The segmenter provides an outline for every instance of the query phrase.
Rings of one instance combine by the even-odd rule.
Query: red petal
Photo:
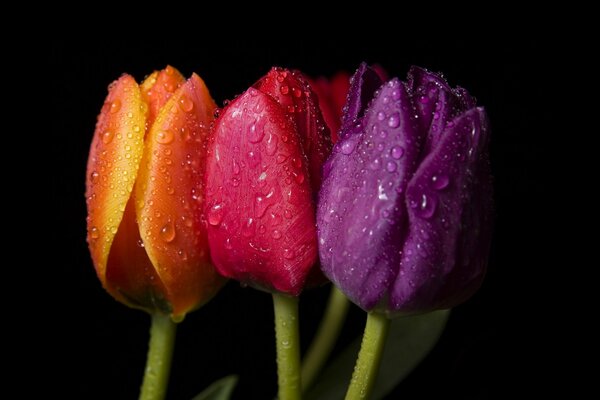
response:
[[[227,107],[222,113],[215,126],[214,141],[210,147],[207,168],[207,193],[206,214],[212,258],[222,274],[252,285],[296,295],[301,291],[307,276],[317,257],[314,207],[304,154],[296,129],[280,105],[271,97],[251,88]]]
[[[296,71],[290,71],[279,68],[273,68],[269,73],[253,86],[259,90],[273,97],[281,106],[287,115],[295,123],[304,151],[308,158],[311,184],[314,194],[318,193],[321,182],[321,169],[332,148],[331,136],[328,128],[325,123],[318,104],[318,100],[307,81],[301,73]]]

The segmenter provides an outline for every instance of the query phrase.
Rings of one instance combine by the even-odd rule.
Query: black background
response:
[[[524,201],[540,191],[536,160],[545,149],[539,145],[538,121],[549,116],[534,112],[527,97],[519,95],[525,87],[539,99],[547,95],[541,87],[533,90],[529,79],[545,56],[543,43],[533,37],[516,40],[461,39],[440,37],[435,41],[396,40],[392,42],[346,42],[332,38],[310,43],[246,41],[197,43],[120,41],[81,45],[55,40],[50,48],[54,149],[52,193],[59,229],[56,259],[61,260],[53,291],[64,312],[53,313],[62,363],[56,389],[61,397],[93,399],[136,399],[146,356],[149,316],[124,307],[104,292],[95,275],[85,240],[85,204],[84,195],[85,165],[97,115],[105,97],[107,85],[126,71],[140,81],[150,72],[171,64],[187,76],[196,71],[205,81],[218,104],[237,95],[275,65],[299,69],[311,76],[329,76],[342,69],[352,72],[361,61],[380,64],[393,76],[404,78],[411,64],[443,72],[451,84],[466,87],[487,110],[493,127],[492,162],[496,195],[496,223],[489,272],[483,287],[471,300],[455,309],[440,342],[424,362],[388,397],[405,399],[443,397],[471,399],[495,398],[501,393],[511,393],[533,365],[533,335],[528,335],[523,314],[535,304],[523,305],[529,279],[539,271],[531,253],[531,227],[538,223],[535,210],[528,209]],[[276,385],[271,296],[230,282],[208,305],[189,315],[179,327],[168,399],[190,399],[211,382],[232,372],[241,376],[234,398],[273,398]],[[328,288],[304,292],[301,304],[302,339],[305,347],[317,327]],[[361,332],[365,315],[354,306],[339,341],[336,352]]]

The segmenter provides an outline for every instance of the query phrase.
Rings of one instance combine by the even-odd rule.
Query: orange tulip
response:
[[[97,274],[104,287],[113,297],[129,306],[153,312],[158,311],[170,314],[174,320],[181,320],[185,314],[207,302],[223,285],[224,279],[218,275],[210,262],[206,228],[201,218],[204,200],[204,182],[206,142],[216,106],[201,78],[194,74],[186,81],[176,69],[169,66],[162,71],[153,73],[139,86],[130,75],[124,75],[109,86],[109,93],[98,118],[88,160],[86,184],[88,243]]]

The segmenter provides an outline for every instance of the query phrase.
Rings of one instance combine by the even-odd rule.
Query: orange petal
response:
[[[124,215],[110,250],[106,271],[106,289],[114,297],[129,306],[146,310],[150,312],[158,309],[165,313],[170,313],[171,307],[166,298],[166,290],[162,282],[159,278],[145,250],[139,231],[139,227],[136,221],[136,215],[133,195],[127,204]]]
[[[88,160],[86,183],[86,193],[88,213],[87,225],[88,229],[88,243],[97,274],[103,285],[107,288],[106,269],[109,252],[125,211],[127,203],[130,197],[141,160],[144,146],[143,140],[147,106],[143,103],[138,85],[130,75],[124,75],[109,86],[109,93],[98,118]]]
[[[156,71],[146,78],[140,86],[143,98],[148,105],[149,108],[147,120],[147,126],[151,127],[159,113],[160,110],[167,101],[173,94],[186,80],[179,71],[171,66],[168,66],[160,72]]]
[[[144,156],[136,189],[136,208],[140,229],[147,253],[167,291],[167,297],[173,308],[173,318],[179,317],[210,299],[221,286],[224,281],[215,271],[210,263],[206,227],[201,220],[204,198],[204,180],[206,149],[210,125],[216,107],[203,81],[195,74],[177,90],[161,110],[146,139]]]

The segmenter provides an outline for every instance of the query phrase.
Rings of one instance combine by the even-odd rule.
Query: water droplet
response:
[[[285,259],[293,259],[295,255],[294,251],[288,248],[285,248],[283,251],[283,255]]]
[[[111,131],[106,130],[102,135],[102,140],[104,144],[108,144],[112,141],[114,137],[114,133]]]
[[[302,184],[305,180],[305,177],[303,173],[301,172],[297,174],[295,174],[295,180],[298,184]]]
[[[402,147],[398,146],[394,146],[391,150],[391,156],[395,159],[399,159],[403,156],[404,152],[404,150]]]
[[[388,172],[392,172],[396,171],[397,168],[397,164],[393,161],[388,161],[386,165],[386,169]]]
[[[90,237],[95,240],[99,238],[99,231],[97,227],[92,227],[90,230]]]
[[[302,166],[302,162],[300,158],[298,157],[294,157],[293,159],[292,157],[292,162],[293,166],[297,168],[301,168]]]
[[[260,234],[264,234],[266,232],[266,228],[265,225],[260,225],[259,228],[259,232]]]
[[[256,195],[255,200],[255,205],[254,209],[255,213],[255,217],[260,218],[264,215],[267,209],[271,204],[269,198],[273,195],[273,191],[271,190],[265,197],[261,194]]]
[[[427,219],[431,218],[434,214],[437,206],[437,199],[432,196],[428,196],[425,194],[423,194],[421,200],[418,211],[419,211],[420,216]]]
[[[293,94],[296,98],[300,98],[302,95],[302,91],[298,88],[296,87],[292,89],[293,93]]]
[[[346,155],[350,155],[354,150],[356,146],[357,142],[356,140],[347,139],[342,143],[341,148],[341,152]]]
[[[241,231],[243,236],[247,238],[254,236],[255,228],[255,224],[253,218],[248,218],[248,220],[242,226],[242,227]]]
[[[192,100],[188,97],[186,95],[182,95],[180,99],[179,100],[179,105],[181,109],[185,112],[190,112],[194,109],[194,104]]]
[[[444,175],[433,175],[431,179],[433,188],[437,190],[441,190],[445,188],[449,185],[450,180],[448,176]]]
[[[121,106],[121,101],[118,99],[116,99],[111,103],[110,108],[110,113],[114,114],[118,112],[120,110]]]
[[[287,159],[287,157],[283,155],[282,156],[281,154],[277,156],[276,161],[279,165],[280,164],[286,161]]]
[[[283,95],[287,95],[289,92],[289,87],[286,85],[282,86],[281,85],[280,91]]]
[[[256,167],[260,162],[260,154],[257,152],[253,151],[249,151],[247,154],[247,156],[248,164],[252,167]]]
[[[400,124],[400,120],[399,113],[395,112],[389,118],[387,124],[390,128],[397,128]]]
[[[379,121],[383,121],[386,117],[385,113],[382,111],[380,111],[379,113],[378,111],[377,118]]]
[[[161,229],[160,231],[160,235],[163,240],[168,243],[172,242],[175,239],[176,233],[175,227],[172,221],[168,221]]]
[[[271,133],[268,138],[266,144],[266,153],[271,156],[275,154],[277,150],[278,144],[278,137],[275,135]]]
[[[370,169],[372,170],[376,170],[380,169],[381,165],[381,162],[379,158],[375,158],[369,165]]]
[[[264,128],[264,123],[256,122],[255,120],[255,123],[251,124],[249,128],[248,129],[248,138],[249,142],[253,143],[257,143],[261,142],[265,135]]]
[[[138,247],[143,248],[145,247],[144,243],[142,239],[138,239],[136,243]]]
[[[188,257],[186,252],[182,249],[179,249],[177,252],[178,256],[184,261],[186,261]]]
[[[233,248],[233,244],[232,246],[231,239],[229,238],[227,238],[225,242],[225,243],[224,247],[229,250],[232,250]]]
[[[207,219],[209,224],[213,226],[218,226],[221,222],[223,218],[223,209],[222,204],[215,204],[209,209]]]
[[[95,171],[93,171],[90,176],[91,182],[93,183],[97,183],[99,177],[99,173]]]
[[[234,174],[236,175],[240,173],[240,167],[237,161],[235,160],[233,160],[232,165],[232,169]]]
[[[292,216],[292,212],[288,209],[287,208],[284,212],[284,215],[286,219],[291,219],[293,215]]]
[[[393,100],[399,100],[400,98],[400,91],[397,89],[395,89],[393,90],[391,95],[392,95]]]
[[[174,136],[171,130],[163,130],[163,131],[159,131],[156,137],[156,141],[159,143],[163,144],[167,144],[171,143],[174,139]]]
[[[231,182],[233,187],[238,187],[240,183],[240,180],[237,178],[232,178]]]

